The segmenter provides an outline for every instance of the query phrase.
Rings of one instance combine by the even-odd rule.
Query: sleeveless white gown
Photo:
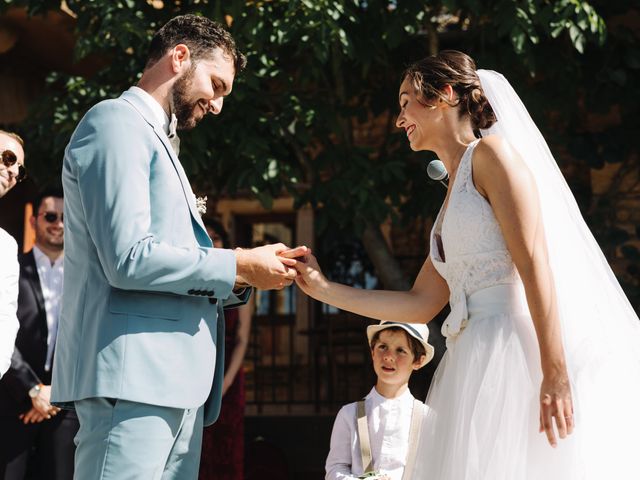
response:
[[[443,324],[443,333],[447,339],[447,351],[436,373],[426,402],[431,412],[425,421],[413,476],[414,480],[559,480],[612,479],[621,480],[640,478],[639,463],[635,458],[640,432],[631,432],[609,422],[622,420],[625,416],[609,409],[640,408],[640,405],[626,405],[624,398],[619,398],[622,358],[607,364],[611,356],[594,348],[568,354],[581,359],[568,358],[576,425],[573,436],[559,442],[556,450],[549,446],[544,433],[539,433],[539,392],[542,376],[537,341],[520,279],[490,204],[477,192],[472,179],[472,154],[478,141],[474,141],[465,151],[454,180],[446,211],[441,209],[431,233],[430,255],[435,268],[447,282],[450,290],[451,313]],[[445,257],[439,250],[437,239],[440,234]]]

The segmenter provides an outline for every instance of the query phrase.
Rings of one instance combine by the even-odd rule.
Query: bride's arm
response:
[[[489,136],[481,141],[475,150],[473,159],[474,181],[479,192],[486,197],[491,205],[525,289],[527,301],[538,340],[543,378],[540,395],[541,409],[540,428],[546,432],[550,445],[556,446],[556,437],[552,420],[553,416],[561,439],[573,430],[573,412],[571,394],[565,360],[553,278],[548,261],[548,255],[537,190],[533,176],[516,151],[506,142],[496,136]]]
[[[386,320],[410,323],[427,323],[440,312],[448,300],[449,292],[447,284],[434,268],[430,258],[426,260],[411,290],[405,291],[367,290],[355,288],[328,281],[321,271],[314,256],[309,254],[304,263],[299,261],[296,266],[299,273],[296,283],[306,293],[317,300],[360,315],[380,320]]]

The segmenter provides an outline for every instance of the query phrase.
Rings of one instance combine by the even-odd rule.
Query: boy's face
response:
[[[378,340],[372,349],[373,366],[379,382],[396,386],[408,383],[409,378],[412,372],[420,368],[424,359],[423,357],[415,359],[411,350],[408,338],[404,331],[387,330],[381,330]]]

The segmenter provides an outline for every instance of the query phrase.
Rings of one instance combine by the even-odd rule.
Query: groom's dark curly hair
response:
[[[186,45],[189,49],[193,63],[207,56],[216,48],[220,48],[233,60],[236,74],[242,71],[246,65],[246,57],[239,51],[231,34],[219,23],[202,16],[188,14],[175,17],[158,30],[153,37],[150,45],[146,67],[150,67],[154,64],[171,49],[180,43]]]

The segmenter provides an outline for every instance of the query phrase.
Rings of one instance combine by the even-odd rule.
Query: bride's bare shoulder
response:
[[[474,168],[488,169],[492,169],[496,168],[501,169],[514,170],[527,169],[518,152],[507,140],[500,136],[496,135],[490,135],[480,139],[474,153]]]
[[[497,182],[524,180],[530,178],[530,172],[517,151],[506,139],[497,135],[490,135],[481,139],[475,149],[473,159],[473,171],[474,181],[479,191],[485,195],[487,194],[487,190],[491,190],[493,184]]]
[[[477,155],[475,156],[485,158],[505,159],[518,154],[507,140],[498,135],[490,135],[480,139],[476,148]]]

